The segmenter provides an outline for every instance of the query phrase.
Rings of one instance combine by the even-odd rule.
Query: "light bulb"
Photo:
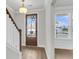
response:
[[[27,12],[27,8],[24,7],[20,7],[19,9],[19,13],[23,13],[26,14]]]

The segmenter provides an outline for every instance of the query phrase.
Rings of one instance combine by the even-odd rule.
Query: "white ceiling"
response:
[[[25,7],[27,7],[29,9],[37,9],[44,8],[44,0],[25,0]],[[13,9],[17,11],[21,5],[21,0],[6,0],[6,4]]]
[[[27,7],[29,9],[40,9],[44,8],[44,0],[25,0],[25,7]],[[21,1],[23,0],[6,0],[6,4],[13,9],[17,11],[18,11],[18,10],[21,5]],[[66,6],[73,5],[73,0],[55,0],[56,2],[56,4],[54,5],[59,6],[65,6],[68,5]]]

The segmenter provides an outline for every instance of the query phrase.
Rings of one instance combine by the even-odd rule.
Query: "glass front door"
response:
[[[36,46],[37,44],[37,14],[28,14],[30,15],[26,15],[26,45],[32,45]]]

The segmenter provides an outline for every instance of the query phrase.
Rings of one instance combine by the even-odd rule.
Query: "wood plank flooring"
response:
[[[73,59],[73,51],[71,50],[59,49],[55,49],[55,59]]]
[[[46,53],[44,48],[34,47],[22,47],[22,59],[47,59]]]
[[[34,47],[28,47],[30,46],[26,47],[24,47],[26,46],[22,47],[22,59],[47,59],[46,53],[44,48]],[[58,49],[55,49],[55,59],[73,59],[73,51],[71,50]]]

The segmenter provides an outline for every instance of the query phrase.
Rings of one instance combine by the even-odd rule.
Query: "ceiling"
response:
[[[27,7],[29,11],[31,8],[31,10],[36,9],[43,9],[44,7],[44,0],[25,0],[25,7]],[[6,4],[14,10],[18,11],[18,10],[21,5],[21,1],[23,0],[6,0]],[[67,4],[67,6],[72,5],[73,5],[73,0],[55,0],[56,2],[56,4],[54,5],[59,6],[66,6]]]
[[[25,4],[24,2],[25,6],[26,7],[29,9],[37,9],[44,8],[44,0],[25,0]],[[6,0],[6,4],[14,10],[16,10],[17,11],[21,5],[21,0]]]

